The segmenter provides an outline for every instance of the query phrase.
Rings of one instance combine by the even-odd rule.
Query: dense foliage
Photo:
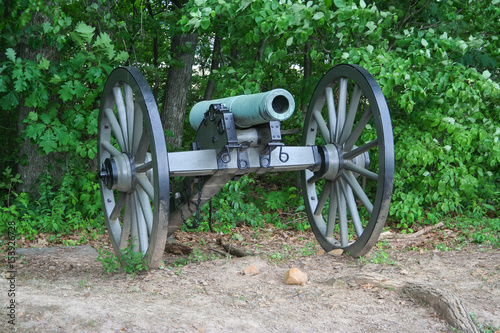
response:
[[[201,100],[210,82],[215,82],[213,98],[285,87],[296,97],[298,109],[293,118],[282,124],[286,128],[301,128],[303,103],[307,103],[318,79],[334,64],[355,63],[366,68],[377,78],[389,103],[394,126],[397,173],[390,220],[391,226],[406,231],[424,223],[433,223],[447,215],[468,215],[479,219],[485,216],[495,217],[500,204],[500,113],[499,74],[500,44],[496,32],[500,30],[500,1],[410,1],[326,0],[322,1],[216,0],[116,2],[98,1],[53,2],[55,6],[45,6],[42,1],[26,0],[10,6],[1,3],[0,12],[6,14],[0,24],[0,102],[2,126],[0,142],[6,150],[0,159],[1,222],[18,219],[23,232],[33,234],[43,231],[67,231],[101,223],[98,185],[95,179],[96,125],[100,91],[111,69],[121,64],[133,64],[141,68],[154,89],[158,102],[162,101],[166,67],[178,61],[167,52],[171,36],[180,33],[197,33],[196,65],[187,104]],[[301,209],[300,194],[286,188],[274,194],[256,191],[248,194],[262,197],[260,208],[233,194],[252,180],[245,177],[242,183],[228,185],[214,203],[232,223],[245,222],[249,213],[257,224],[291,204]],[[20,180],[15,170],[19,163],[29,163],[18,154],[23,139],[38,144],[40,154],[56,154],[52,162],[63,166],[63,177],[54,178],[49,164],[36,185],[38,195],[34,197],[15,190]],[[21,107],[30,108],[26,118],[18,120]],[[300,134],[287,137],[289,143],[300,143]],[[186,125],[185,144],[189,144],[192,130]],[[27,127],[18,134],[16,124],[24,121]],[[4,223],[0,223],[0,232],[5,232]],[[231,217],[231,211],[240,215]]]

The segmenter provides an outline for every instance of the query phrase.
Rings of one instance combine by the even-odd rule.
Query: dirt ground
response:
[[[444,244],[438,252],[427,236],[415,242],[409,242],[390,236],[373,249],[368,257],[358,259],[321,252],[312,234],[269,230],[267,234],[256,237],[244,228],[224,240],[255,254],[241,258],[229,258],[215,241],[221,235],[206,233],[176,233],[177,242],[195,249],[191,255],[165,254],[163,267],[132,277],[123,273],[105,274],[101,262],[96,261],[97,253],[90,245],[25,250],[16,264],[16,332],[420,332],[455,332],[438,308],[417,295],[408,293],[404,286],[418,286],[431,289],[439,297],[458,300],[475,321],[478,331],[495,332],[500,326],[500,250],[472,245],[450,250]],[[308,274],[308,283],[299,286],[285,285],[282,281],[283,276],[293,266]],[[14,331],[2,306],[0,332]],[[8,286],[5,282],[0,289],[0,304],[8,304]],[[255,275],[243,275],[241,271],[253,264],[260,272]],[[10,278],[5,265],[2,270],[3,278]]]

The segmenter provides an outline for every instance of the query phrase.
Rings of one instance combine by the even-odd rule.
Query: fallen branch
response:
[[[228,243],[223,243],[221,238],[218,238],[217,240],[217,244],[221,245],[226,251],[228,253],[231,255],[238,257],[243,257],[251,255],[252,254],[247,253],[245,250],[235,247]]]
[[[433,230],[441,227],[444,226],[443,222],[439,222],[438,224],[426,227],[422,229],[417,232],[410,234],[395,234],[389,231],[381,233],[379,238],[380,240],[389,238],[396,241],[405,240],[411,238],[417,238],[423,235],[428,233]]]
[[[171,253],[179,255],[182,255],[191,254],[192,250],[192,248],[180,244],[176,244],[168,242],[167,242],[165,246],[165,251]]]

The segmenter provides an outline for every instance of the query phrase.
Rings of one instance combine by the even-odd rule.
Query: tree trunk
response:
[[[306,85],[308,85],[312,70],[312,60],[309,54],[309,52],[311,48],[311,44],[312,43],[308,42],[305,44],[304,51],[304,72],[303,81],[302,81],[304,86],[302,90],[302,91],[307,93]],[[306,96],[302,95],[301,102],[301,109],[304,116],[307,112],[308,107],[307,103],[309,102],[310,96]]]
[[[161,116],[163,128],[167,133],[166,141],[169,148],[177,148],[182,146],[182,139],[184,128],[184,123],[187,101],[187,94],[189,90],[193,64],[194,60],[194,52],[196,45],[198,35],[193,33],[176,35],[172,38],[171,45],[171,56],[176,62],[169,67],[161,111]]]
[[[215,90],[215,81],[213,77],[213,71],[218,69],[219,68],[220,60],[221,54],[220,56],[221,48],[221,42],[222,38],[217,36],[216,36],[214,40],[214,44],[212,58],[210,78],[208,81],[205,91],[204,96],[204,100],[211,100]]]
[[[64,157],[60,154],[55,154],[41,155],[38,145],[31,143],[29,139],[24,139],[20,146],[19,153],[18,172],[21,176],[23,183],[17,185],[17,190],[21,192],[28,192],[33,195],[37,195],[36,183],[41,174],[47,171],[49,164],[59,158]],[[38,53],[49,61],[57,61],[58,55],[56,48],[45,45],[38,49],[33,49],[27,42],[26,37],[23,37],[17,47],[19,56],[22,59],[31,60],[36,61]],[[21,96],[19,103],[17,126],[18,136],[23,139],[23,133],[27,126],[24,121],[28,116],[30,112],[37,112],[36,109],[25,106],[24,98]],[[40,26],[44,23],[52,21],[47,16],[39,12],[33,15],[31,23],[26,26]],[[62,168],[54,163],[51,172],[55,178],[60,178],[62,174]]]

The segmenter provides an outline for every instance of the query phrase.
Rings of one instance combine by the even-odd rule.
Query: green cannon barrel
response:
[[[196,131],[204,118],[204,114],[212,104],[224,104],[234,115],[235,123],[238,128],[245,128],[275,120],[282,121],[286,120],[293,114],[295,107],[295,103],[291,94],[286,89],[275,89],[267,92],[249,95],[242,95],[214,100],[199,102],[191,109],[189,119],[191,125]]]

